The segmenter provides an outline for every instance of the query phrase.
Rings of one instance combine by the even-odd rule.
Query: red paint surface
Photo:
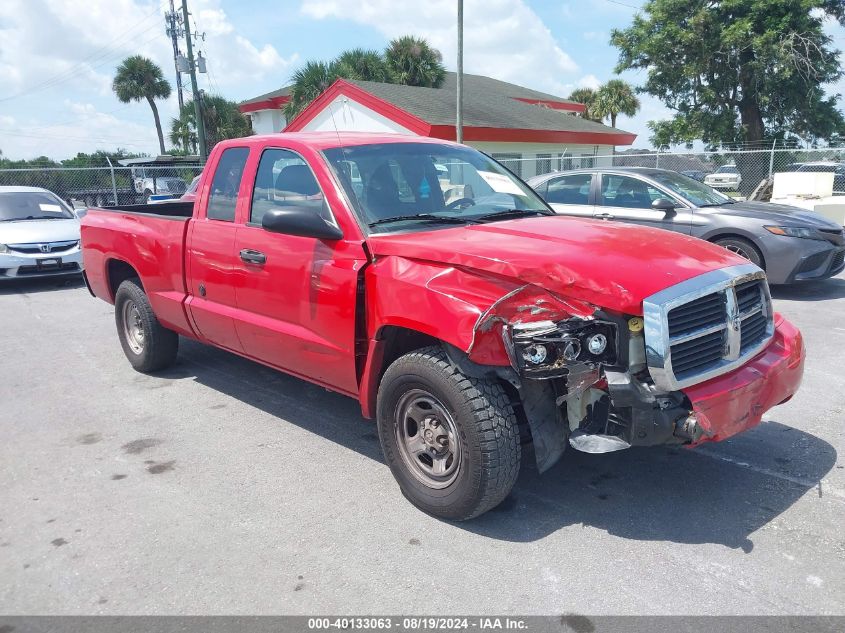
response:
[[[791,323],[777,313],[775,321],[776,327],[774,340],[766,349],[744,366],[730,373],[683,390],[692,403],[694,412],[705,432],[699,443],[710,441],[720,441],[759,424],[764,413],[773,407],[787,400],[797,391],[803,376],[805,352],[800,331]]]
[[[445,341],[468,353],[476,363],[501,366],[509,363],[501,335],[502,323],[590,315],[597,308],[639,316],[644,297],[713,269],[744,263],[740,257],[700,240],[663,231],[560,216],[534,218],[421,232],[365,237],[319,151],[339,145],[337,134],[304,133],[249,137],[216,145],[197,191],[194,218],[183,222],[138,214],[92,210],[82,220],[83,257],[90,285],[96,295],[113,303],[107,272],[110,259],[127,263],[136,270],[160,320],[167,327],[357,398],[365,415],[372,416],[384,351],[383,333],[388,326],[408,328]],[[797,390],[803,368],[803,349],[797,329],[778,317],[776,338],[762,354],[737,371],[686,390],[710,441],[717,441],[758,423],[763,412],[790,397]],[[311,165],[344,237],[334,242],[269,233],[247,223],[252,190],[261,151],[273,147],[295,150]],[[210,178],[221,152],[232,145],[250,148],[233,223],[205,219]],[[408,141],[400,135],[342,134],[343,145]],[[245,264],[237,254],[246,247],[268,255],[264,268]],[[444,143],[416,137],[413,142]]]

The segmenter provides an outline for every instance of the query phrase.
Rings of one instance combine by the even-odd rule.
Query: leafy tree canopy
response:
[[[596,92],[593,88],[583,87],[582,88],[578,88],[571,92],[568,99],[585,105],[585,111],[580,115],[584,118],[591,120],[600,121],[601,119],[596,117],[593,109],[595,104]]]
[[[710,146],[753,146],[769,139],[795,135],[805,139],[826,138],[843,128],[843,118],[836,106],[836,97],[825,96],[823,87],[841,77],[836,51],[822,29],[825,18],[834,18],[845,24],[845,3],[841,0],[648,0],[629,28],[612,32],[611,43],[621,51],[616,72],[632,69],[647,70],[647,79],[642,90],[659,98],[676,113],[671,120],[651,123],[654,143],[659,146],[702,140]]]
[[[330,62],[310,61],[293,73],[289,103],[285,104],[284,112],[288,120],[293,119],[338,78],[431,87],[439,87],[445,79],[446,71],[442,63],[442,56],[438,50],[430,46],[425,40],[411,36],[404,36],[391,41],[383,54],[377,51],[358,48],[346,51]]]
[[[220,141],[227,139],[249,136],[252,132],[249,120],[239,111],[237,103],[230,101],[219,95],[202,95],[202,111],[207,147],[209,151]],[[179,153],[186,153],[197,154],[197,138],[195,108],[192,101],[184,104],[180,112],[180,116],[171,120],[170,140],[177,148]]]
[[[592,111],[597,119],[602,120],[609,117],[612,128],[616,126],[617,115],[622,114],[631,117],[635,115],[640,107],[640,102],[634,93],[634,89],[627,83],[619,79],[611,79],[599,88],[595,95]]]

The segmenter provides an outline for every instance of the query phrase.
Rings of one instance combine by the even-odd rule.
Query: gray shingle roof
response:
[[[280,89],[266,93],[256,97],[240,102],[240,105],[245,105],[263,101],[276,97],[284,97],[290,95],[291,86],[286,86]]]
[[[480,75],[464,74],[464,125],[471,127],[481,127],[607,133],[625,133],[620,130],[562,111],[524,103],[514,97],[548,100],[564,103],[573,103],[565,99]],[[347,80],[351,83],[433,125],[454,125],[456,105],[456,74],[449,72],[441,88],[427,88],[375,82]]]

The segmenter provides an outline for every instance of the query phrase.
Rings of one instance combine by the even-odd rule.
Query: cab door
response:
[[[691,234],[692,211],[673,196],[647,181],[632,175],[604,173],[600,175],[600,183],[597,204],[595,208],[595,217],[599,219],[612,220],[664,229],[687,234]],[[666,199],[675,203],[676,207],[670,210],[656,209],[652,204],[659,199]]]
[[[255,170],[253,195],[244,209],[243,223],[239,224],[235,239],[237,320],[236,331],[247,355],[273,366],[354,395],[358,391],[355,364],[355,339],[356,305],[359,273],[366,261],[361,239],[326,240],[271,232],[261,227],[262,216],[269,210],[294,206],[303,207],[337,225],[324,192],[309,164],[297,153],[283,148],[266,148],[262,153]]]
[[[556,212],[562,214],[583,217],[592,217],[594,213],[594,203],[591,197],[593,173],[575,173],[555,177],[550,179],[537,191]]]
[[[189,297],[186,303],[197,332],[210,342],[233,351],[242,352],[243,348],[237,336],[234,316],[236,308],[235,284],[238,270],[235,243],[237,228],[235,221],[237,210],[247,194],[240,191],[249,187],[242,180],[249,152],[247,147],[229,147],[221,153],[214,169],[210,187],[203,191],[198,202],[200,216],[191,221],[186,241],[186,265]]]

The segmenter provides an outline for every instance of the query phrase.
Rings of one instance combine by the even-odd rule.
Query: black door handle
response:
[[[250,249],[244,249],[240,251],[240,258],[245,262],[251,264],[262,265],[266,263],[266,255],[262,252]]]

